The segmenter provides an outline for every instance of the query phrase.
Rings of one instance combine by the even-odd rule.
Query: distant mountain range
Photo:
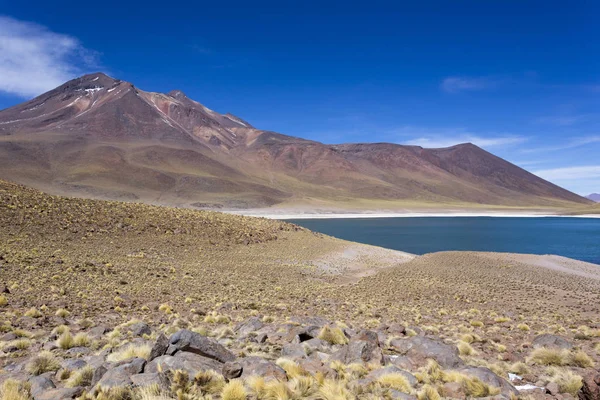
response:
[[[600,202],[600,194],[596,193],[589,194],[591,195],[586,196],[586,198],[595,202]]]
[[[77,78],[28,102],[0,111],[0,177],[26,184],[54,193],[103,198],[133,200],[173,205],[218,208],[250,208],[276,205],[292,207],[296,206],[407,209],[423,206],[458,207],[487,206],[534,207],[562,207],[592,203],[591,201],[544,180],[470,143],[439,149],[430,149],[386,143],[371,143],[330,145],[259,129],[235,115],[218,113],[189,98],[179,90],[165,94],[142,91],[129,83],[97,73]]]

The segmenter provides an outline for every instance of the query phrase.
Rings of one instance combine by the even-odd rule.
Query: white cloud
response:
[[[600,192],[600,165],[593,165],[589,166],[567,167],[533,171],[534,174],[542,178],[552,182],[558,185],[566,188],[583,196],[596,192]]]
[[[468,77],[452,76],[444,79],[441,84],[441,88],[445,91],[449,93],[457,93],[463,91],[473,91],[482,90],[490,87],[495,86],[496,82],[494,80],[487,77]]]
[[[93,51],[85,49],[77,39],[71,36],[52,32],[43,26],[5,16],[0,16],[0,91],[17,95],[23,97],[32,97],[54,88],[82,73],[84,68],[94,66],[96,55]]]
[[[577,148],[582,146],[600,143],[600,135],[591,135],[589,136],[584,136],[576,138],[556,146],[545,146],[533,147],[526,149],[522,149],[520,153],[538,153],[543,152],[564,151],[562,150]]]
[[[448,147],[463,143],[472,143],[480,147],[491,148],[505,147],[522,143],[529,139],[523,136],[503,134],[479,134],[471,132],[461,128],[455,129],[429,129],[418,127],[405,126],[399,129],[394,130],[395,134],[405,137],[409,137],[410,139],[402,141],[402,144],[413,145],[428,148],[439,148]]]
[[[596,165],[594,166],[590,166],[568,167],[549,169],[535,171],[534,174],[548,180],[570,180],[593,179],[600,179],[600,165]]]

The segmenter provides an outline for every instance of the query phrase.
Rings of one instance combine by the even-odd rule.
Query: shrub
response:
[[[222,400],[246,400],[247,392],[242,382],[238,380],[232,380],[224,386],[221,395]]]
[[[30,385],[13,379],[7,379],[0,387],[0,398],[3,400],[28,400],[31,398],[30,391]]]
[[[418,400],[441,400],[441,397],[436,388],[428,384],[423,386],[421,390],[418,392],[417,397]]]
[[[399,373],[391,373],[380,376],[377,380],[378,383],[385,387],[390,388],[406,393],[411,393],[412,389],[410,384],[407,378],[403,375]]]
[[[570,365],[576,366],[582,368],[589,368],[594,367],[595,363],[594,363],[593,359],[584,352],[580,350],[571,355],[570,357],[569,364]]]
[[[567,364],[570,356],[568,351],[564,349],[559,349],[540,347],[542,348],[535,349],[531,354],[528,360],[529,362],[533,362],[540,365],[561,366]]]
[[[46,372],[56,371],[60,368],[60,364],[53,354],[48,351],[43,351],[31,359],[26,365],[26,369],[29,373],[37,376]]]
[[[59,337],[56,342],[57,346],[65,350],[67,350],[73,347],[74,347],[74,342],[73,337],[70,332],[66,329]]]
[[[319,339],[329,342],[331,344],[338,344],[343,345],[348,343],[348,339],[340,328],[336,327],[324,326],[320,332],[318,336]]]
[[[34,318],[39,318],[43,316],[43,315],[40,311],[35,308],[31,307],[24,315],[27,317]]]
[[[71,374],[67,381],[66,380],[65,386],[70,388],[82,386],[83,387],[88,386],[91,384],[94,372],[94,368],[90,366],[86,366],[82,368],[71,373]]]
[[[522,323],[523,324],[518,324],[517,327],[520,330],[524,332],[528,332],[530,331],[530,327],[526,324]]]
[[[8,304],[8,300],[6,296],[4,295],[0,295],[0,307],[3,307],[7,305]]]
[[[467,342],[459,341],[457,347],[459,351],[460,355],[468,356],[476,354],[476,352],[472,346],[468,343]]]
[[[131,345],[124,346],[117,351],[112,353],[107,357],[107,361],[112,362],[116,362],[124,360],[135,357],[139,358],[148,359],[150,355],[151,349],[151,345],[137,345],[129,344]]]
[[[56,310],[55,314],[57,317],[66,318],[70,313],[69,311],[63,308]]]
[[[583,384],[581,376],[577,375],[571,371],[566,369],[560,368],[549,368],[547,372],[548,372],[551,378],[550,381],[557,384],[561,393],[568,393],[576,397]]]

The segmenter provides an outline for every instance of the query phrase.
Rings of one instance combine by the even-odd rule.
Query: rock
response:
[[[48,342],[44,343],[42,347],[44,350],[51,351],[58,349],[58,347],[54,341],[50,341],[52,342]]]
[[[55,384],[51,380],[47,373],[41,375],[32,377],[28,381],[31,386],[31,393],[34,397],[38,394],[40,394],[45,391],[56,388]]]
[[[424,337],[416,336],[406,339],[395,339],[390,342],[391,349],[409,358],[411,362],[417,365],[425,365],[427,359],[431,358],[438,362],[442,368],[459,368],[465,363],[460,359],[458,349],[453,345],[446,344],[442,342]]]
[[[289,343],[284,345],[281,352],[281,356],[284,357],[292,359],[302,358],[306,356],[306,354],[304,348],[302,344]]]
[[[502,395],[509,395],[514,394],[516,397],[520,392],[510,383],[508,381],[497,375],[489,369],[484,367],[467,367],[458,371],[468,376],[476,377],[486,384],[499,388],[500,388]]]
[[[91,386],[94,387],[101,379],[105,374],[107,370],[106,366],[102,365],[95,369],[93,375],[92,374]]]
[[[569,350],[573,348],[573,344],[568,341],[562,337],[556,335],[548,334],[543,334],[534,338],[532,344],[533,348],[547,347],[552,348],[569,349]]]
[[[404,376],[413,388],[418,382],[416,377],[409,372],[401,369],[395,366],[390,366],[372,371],[364,378],[372,382],[377,380],[382,376],[394,373],[400,374]]]
[[[334,370],[328,366],[323,363],[318,357],[312,357],[314,358],[302,359],[297,362],[302,368],[308,372],[313,376],[318,372],[322,373],[325,377],[333,379],[337,379],[338,373]]]
[[[466,395],[463,388],[463,385],[457,382],[448,382],[443,385],[443,389],[444,397],[448,398],[457,399],[465,399]]]
[[[162,371],[181,369],[187,371],[190,377],[194,377],[200,371],[212,370],[219,372],[222,370],[223,364],[213,359],[196,354],[187,352],[180,352],[173,356],[167,355],[161,356],[156,358],[147,364],[144,372],[149,373],[154,373],[159,372],[159,364],[161,367]]]
[[[139,322],[131,325],[126,329],[134,336],[138,336],[149,335],[153,332],[152,331],[148,324],[147,324],[143,322]]]
[[[145,359],[135,358],[125,363],[117,366],[107,371],[98,382],[98,386],[105,388],[132,386],[131,376],[142,372],[146,363]]]
[[[151,350],[149,357],[149,361],[150,361],[160,356],[164,355],[169,345],[169,340],[162,332],[158,337]]]
[[[88,331],[88,335],[95,338],[98,338],[102,336],[106,333],[110,331],[111,330],[107,327],[103,325],[99,325],[92,328]]]
[[[0,341],[4,341],[6,342],[11,341],[17,339],[17,335],[12,332],[10,332],[5,334],[0,337]]]
[[[239,377],[243,374],[243,369],[242,365],[238,362],[228,362],[223,365],[222,371],[222,375],[228,380],[234,379]]]
[[[405,370],[409,370],[413,369],[414,365],[413,364],[408,357],[404,356],[394,355],[390,355],[385,357],[387,358],[384,360],[384,364],[387,364],[388,362],[400,368]]]
[[[130,378],[134,386],[141,387],[145,387],[155,385],[162,389],[169,389],[169,381],[166,374],[157,372],[158,373],[144,373],[131,375]]]
[[[83,368],[87,365],[87,362],[82,359],[66,359],[61,362],[61,367],[64,369],[72,371],[77,370]]]
[[[34,396],[34,400],[61,400],[72,399],[77,398],[83,393],[84,389],[83,387],[76,387],[74,388],[69,388],[51,389]]]
[[[287,376],[284,370],[276,364],[260,357],[253,356],[240,359],[237,361],[242,365],[243,371],[241,377],[244,378],[255,375],[260,376],[268,380],[280,380],[285,381],[287,380]]]
[[[339,350],[330,356],[331,361],[337,360],[342,362],[345,364],[350,364],[356,362],[361,362],[379,364],[383,364],[383,354],[381,350],[377,345],[370,341],[362,340],[356,340],[352,339],[349,344],[344,346]]]
[[[67,350],[67,354],[71,355],[72,356],[76,356],[87,355],[91,353],[91,349],[90,349],[86,347],[74,347]]]
[[[549,394],[554,395],[555,395],[559,394],[560,390],[558,384],[555,382],[551,382],[546,385],[546,390]]]
[[[234,328],[234,332],[238,333],[238,337],[243,337],[247,336],[251,333],[255,332],[262,328],[264,324],[258,317],[253,317],[248,320],[244,322],[239,324]]]
[[[583,385],[578,394],[578,398],[581,400],[600,400],[600,371],[592,371],[594,372],[589,372],[583,375]]]
[[[417,397],[399,391],[394,389],[389,389],[389,394],[391,399],[404,400],[417,400]]]
[[[213,339],[188,330],[180,330],[171,336],[169,343],[170,345],[168,351],[170,352],[173,348],[176,351],[181,351],[193,353],[216,360],[222,363],[235,360],[235,355]]]

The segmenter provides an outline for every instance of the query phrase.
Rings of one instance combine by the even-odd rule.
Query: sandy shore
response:
[[[410,212],[396,213],[392,212],[388,213],[384,212],[346,213],[339,213],[333,212],[329,213],[291,212],[275,212],[268,210],[224,210],[223,212],[239,215],[281,220],[296,219],[344,219],[367,218],[397,218],[420,217],[496,217],[503,218],[510,217],[529,218],[552,217],[579,218],[600,218],[600,215],[595,214],[579,215],[564,215],[541,213],[528,213],[484,212]]]

